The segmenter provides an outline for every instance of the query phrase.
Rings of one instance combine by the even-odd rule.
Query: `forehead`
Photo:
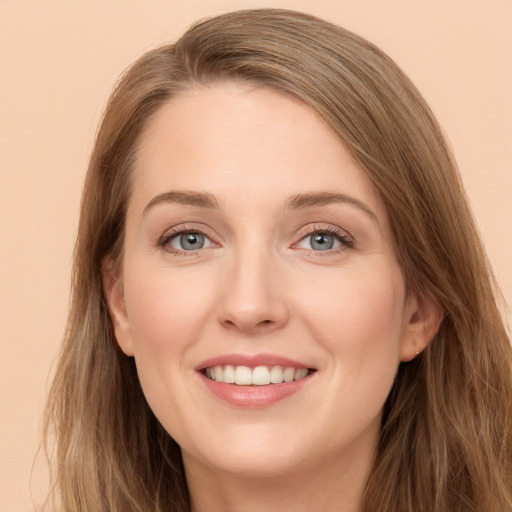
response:
[[[292,194],[326,191],[350,194],[371,203],[375,211],[383,209],[369,179],[353,158],[337,135],[318,114],[301,102],[283,94],[266,88],[256,88],[246,84],[220,83],[205,87],[199,87],[176,96],[159,109],[149,122],[139,142],[134,172],[132,201],[139,209],[155,195],[170,190],[203,190],[218,196],[221,203],[243,197],[249,203],[252,197],[280,201]]]

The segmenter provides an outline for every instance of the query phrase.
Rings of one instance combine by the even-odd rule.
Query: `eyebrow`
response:
[[[317,207],[335,203],[349,204],[358,208],[363,211],[374,220],[378,220],[376,214],[363,202],[356,198],[340,193],[319,192],[311,193],[297,194],[289,197],[285,203],[285,209],[304,209]],[[170,191],[155,196],[146,206],[143,213],[144,215],[151,209],[157,205],[162,204],[176,203],[208,209],[220,209],[218,202],[214,196],[208,193],[195,191]]]
[[[378,220],[376,214],[363,202],[356,198],[340,193],[319,192],[315,193],[296,194],[288,198],[286,202],[285,207],[289,209],[301,209],[317,207],[335,203],[349,204],[358,208],[363,211],[374,220]]]
[[[207,193],[194,191],[169,191],[155,196],[147,205],[144,210],[143,215],[147,213],[151,209],[160,204],[170,204],[175,203],[209,209],[219,209],[219,205],[216,199],[213,195]]]

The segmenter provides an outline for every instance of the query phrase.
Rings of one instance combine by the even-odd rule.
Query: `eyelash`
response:
[[[311,249],[305,249],[305,250],[318,256],[330,255],[338,253],[354,247],[354,242],[351,236],[344,231],[330,226],[325,226],[313,225],[307,228],[306,232],[301,237],[299,241],[294,244],[294,247],[308,237],[317,234],[326,234],[331,235],[337,239],[341,244],[339,248],[322,251]],[[179,256],[195,256],[201,249],[187,251],[173,249],[169,244],[175,237],[187,234],[200,234],[211,240],[209,236],[202,230],[197,228],[191,228],[184,227],[174,229],[170,232],[167,232],[157,240],[156,246],[165,250],[169,253]]]
[[[312,253],[316,256],[326,256],[336,254],[352,248],[354,247],[354,239],[346,232],[336,227],[321,225],[313,225],[307,228],[306,232],[297,243],[293,244],[296,245],[308,237],[317,234],[326,234],[331,235],[341,243],[341,246],[337,248],[324,251],[320,251],[313,249],[305,249],[309,252]]]
[[[163,249],[167,252],[177,256],[193,256],[197,254],[201,249],[186,251],[182,250],[178,250],[174,248],[169,245],[172,240],[177,237],[186,234],[198,234],[202,235],[210,240],[210,238],[203,230],[196,228],[179,227],[167,232],[160,237],[157,241],[156,246]]]

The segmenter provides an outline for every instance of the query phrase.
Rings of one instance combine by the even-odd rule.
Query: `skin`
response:
[[[125,253],[121,270],[105,262],[104,285],[118,343],[127,356],[134,356],[145,395],[157,418],[181,446],[194,511],[225,511],[356,511],[373,459],[384,404],[400,362],[411,359],[428,344],[436,329],[438,313],[433,305],[408,293],[393,249],[386,212],[366,175],[330,128],[304,104],[271,90],[229,83],[194,89],[174,98],[158,111],[144,131],[138,149],[126,221]],[[297,393],[271,405],[254,409],[234,406],[212,396],[195,367],[208,358],[231,353],[252,355],[266,352],[303,361],[317,371]],[[170,191],[192,191],[210,194],[218,204],[218,209],[153,199]],[[332,202],[299,208],[286,206],[291,195],[315,193],[342,194],[362,203]],[[206,233],[204,248],[187,252],[181,247],[175,230],[186,229]],[[342,238],[329,250],[312,250],[311,233],[334,229]]]

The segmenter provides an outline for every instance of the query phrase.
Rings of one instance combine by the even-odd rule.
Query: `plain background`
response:
[[[1,285],[0,454],[0,512],[32,510],[28,480],[39,439],[39,424],[51,366],[55,358],[65,324],[72,250],[77,222],[81,187],[98,120],[110,91],[121,71],[143,52],[163,42],[175,39],[189,24],[201,17],[244,7],[283,7],[301,10],[324,17],[363,35],[389,53],[415,82],[433,108],[452,144],[476,217],[508,304],[512,304],[512,238],[510,228],[512,217],[512,30],[512,2],[508,0],[385,0],[321,1],[317,0],[263,1],[91,0],[46,1],[0,0],[0,183],[1,221],[0,278]],[[39,501],[46,485],[44,466],[41,461],[35,466],[32,484],[35,500]]]

